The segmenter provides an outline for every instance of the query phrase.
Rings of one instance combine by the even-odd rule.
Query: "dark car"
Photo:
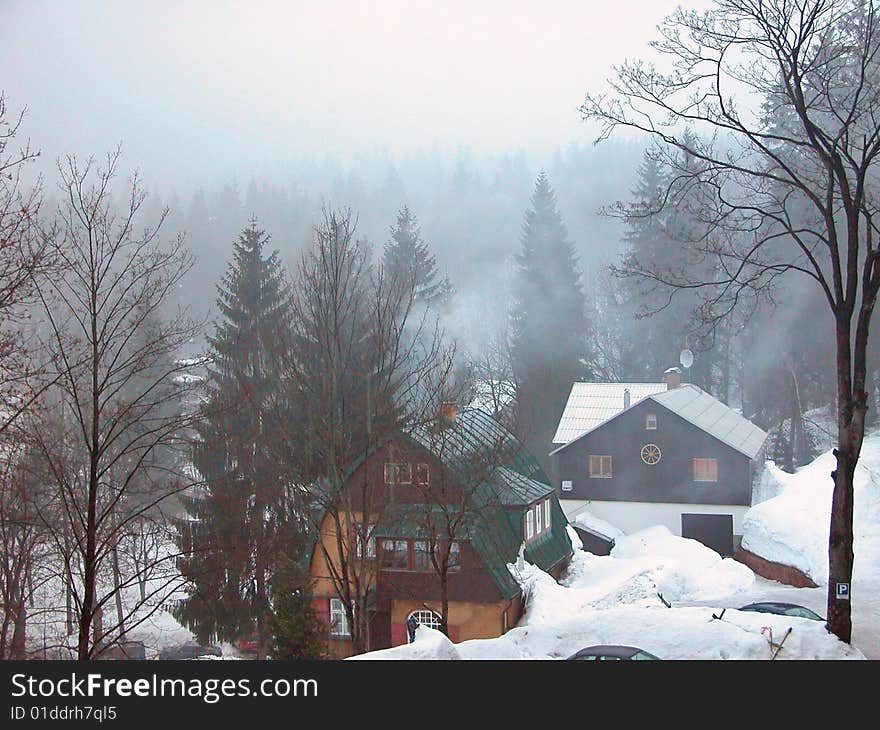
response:
[[[220,656],[223,654],[218,646],[204,646],[193,642],[189,642],[161,650],[159,656],[159,660],[185,660],[194,659],[203,656]]]
[[[582,649],[567,658],[567,660],[659,660],[660,658],[642,649],[636,647],[616,645],[596,645],[588,647]]]
[[[770,602],[757,602],[743,606],[738,610],[761,612],[787,616],[805,618],[820,621],[826,621],[820,615],[805,607],[796,604],[784,602],[768,601]]]

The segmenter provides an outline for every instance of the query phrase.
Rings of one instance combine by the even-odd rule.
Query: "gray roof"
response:
[[[651,396],[652,399],[726,444],[751,458],[756,457],[768,436],[766,432],[717,399],[694,385],[686,384],[679,387]]]
[[[666,390],[666,383],[616,383],[574,382],[552,442],[556,444],[566,444],[600,425],[624,410],[624,390],[630,390],[630,406],[648,396]]]
[[[657,386],[657,391],[638,399],[633,392],[630,408],[642,399],[649,398],[709,434],[752,459],[756,457],[768,436],[766,432],[731,408],[696,386],[688,383],[667,391],[665,383],[653,384],[612,384],[621,386],[644,385]],[[622,407],[617,409],[606,419],[581,432],[551,453],[555,453],[627,409]],[[577,390],[601,392],[602,388],[594,387],[609,385],[604,383],[576,383],[575,386],[591,386]],[[563,418],[575,394],[573,387]],[[556,435],[563,429],[561,421]]]

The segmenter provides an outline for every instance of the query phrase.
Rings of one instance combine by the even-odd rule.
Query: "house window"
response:
[[[350,630],[347,615],[342,601],[336,598],[330,598],[330,632],[331,636],[340,637],[350,637]]]
[[[413,569],[417,571],[427,571],[433,569],[433,565],[431,559],[431,552],[428,542],[423,540],[416,540],[413,544]]]
[[[590,478],[612,478],[612,457],[608,455],[589,455],[589,474]]]
[[[363,543],[366,539],[366,559],[375,559],[376,555],[376,545],[375,538],[372,533],[375,525],[358,522],[353,522],[353,536],[355,547],[356,558],[361,559],[364,555]]]
[[[550,529],[551,525],[551,504],[550,499],[545,499],[544,504],[544,517],[545,529]]]
[[[535,518],[536,534],[541,534],[542,530],[542,514],[541,505],[539,502],[535,507]]]
[[[699,481],[718,482],[718,472],[717,459],[705,458],[693,458],[693,464],[694,480]]]
[[[408,624],[412,619],[418,624],[427,626],[440,631],[441,625],[440,616],[434,612],[429,610],[415,610],[408,615],[407,622]]]
[[[531,509],[526,512],[525,519],[526,517],[525,532],[525,540],[531,540],[534,536],[534,514]]]
[[[644,445],[641,450],[640,455],[643,462],[647,465],[655,465],[660,462],[662,455],[660,448],[655,444],[650,443]]]
[[[391,485],[398,484],[407,485],[412,483],[412,465],[408,463],[385,463],[384,467],[386,484]]]
[[[409,546],[407,540],[382,540],[382,555],[381,566],[385,568],[400,569],[405,570],[409,568]]]
[[[415,480],[416,484],[423,485],[429,485],[429,469],[428,464],[416,464],[416,473]]]
[[[449,546],[448,567],[448,571],[456,571],[460,569],[460,544],[456,541],[452,541]]]
[[[650,413],[646,414],[645,425],[646,430],[657,430],[657,418],[656,414]]]

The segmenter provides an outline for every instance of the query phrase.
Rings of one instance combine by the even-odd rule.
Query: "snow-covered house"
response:
[[[742,535],[742,519],[752,503],[752,486],[763,465],[767,433],[726,405],[692,384],[681,384],[681,370],[670,367],[663,383],[574,383],[558,425],[551,454],[556,461],[560,501],[568,519],[577,525],[577,513],[584,510],[629,533],[657,524],[664,525],[675,534],[696,539],[725,555],[734,554],[734,536]]]
[[[437,627],[444,595],[448,603],[448,636],[455,641],[498,637],[515,626],[523,611],[522,587],[507,566],[517,564],[519,557],[558,578],[573,553],[566,520],[553,486],[531,454],[506,427],[482,410],[446,405],[436,421],[408,433],[398,432],[364,455],[348,474],[339,505],[317,516],[321,528],[310,558],[315,613],[327,626],[329,655],[343,658],[353,653],[350,629],[340,595],[338,575],[344,562],[363,586],[369,586],[369,644],[374,650],[408,643],[408,621]],[[448,568],[441,579],[437,563],[446,553]],[[341,524],[360,526],[361,533],[339,528]]]

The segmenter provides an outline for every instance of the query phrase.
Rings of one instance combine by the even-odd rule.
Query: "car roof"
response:
[[[637,647],[622,645],[594,645],[579,650],[575,655],[598,654],[596,655],[615,656],[628,657],[640,651],[645,651]]]
[[[806,608],[798,604],[779,601],[761,601],[748,604],[742,608],[746,608],[760,606],[770,606],[782,608]]]

